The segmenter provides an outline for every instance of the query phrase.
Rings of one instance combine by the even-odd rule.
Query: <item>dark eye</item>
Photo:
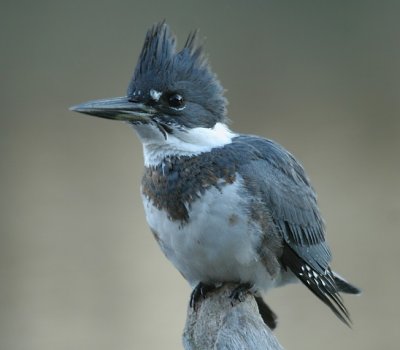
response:
[[[183,97],[180,94],[174,93],[168,97],[168,102],[169,106],[175,109],[183,109],[185,105]]]

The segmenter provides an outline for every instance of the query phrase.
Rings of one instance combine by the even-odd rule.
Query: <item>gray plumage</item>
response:
[[[237,295],[248,288],[256,293],[257,303],[265,321],[273,329],[276,317],[254,289],[267,289],[288,283],[291,279],[296,278],[329,307],[346,324],[350,323],[349,314],[342,301],[340,292],[358,294],[359,290],[330,270],[331,253],[326,241],[325,226],[318,208],[316,195],[302,166],[290,153],[277,143],[257,136],[235,134],[227,128],[226,105],[223,89],[208,63],[201,46],[197,45],[196,32],[190,34],[182,50],[176,52],[176,39],[163,21],[149,30],[126,96],[107,100],[92,101],[73,107],[74,111],[106,118],[126,121],[136,130],[144,146],[145,170],[142,182],[142,195],[148,223],[162,250],[195,289],[192,295],[193,304],[199,295],[203,296],[207,286],[225,282],[239,282]]]
[[[148,32],[131,81],[128,87],[127,96],[133,100],[146,100],[151,103],[150,89],[162,91],[167,99],[169,93],[184,93],[188,103],[185,113],[167,108],[161,110],[171,112],[179,118],[179,124],[189,127],[194,127],[195,125],[212,126],[217,122],[226,120],[226,106],[227,102],[223,94],[223,89],[215,74],[211,70],[202,47],[196,41],[196,31],[189,35],[182,50],[176,52],[176,40],[166,23],[162,22],[151,28]],[[160,120],[169,123],[173,122],[160,115]],[[160,109],[166,106],[160,105]]]

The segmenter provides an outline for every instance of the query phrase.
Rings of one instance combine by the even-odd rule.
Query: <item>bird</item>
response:
[[[165,20],[153,25],[147,32],[144,43],[125,96],[115,98],[90,101],[71,107],[72,111],[102,118],[122,121],[133,127],[143,146],[144,170],[141,186],[141,194],[147,222],[162,251],[192,287],[189,306],[196,308],[210,291],[226,283],[235,283],[231,296],[232,302],[242,301],[246,293],[254,294],[262,319],[273,330],[277,324],[277,317],[261,296],[270,289],[299,281],[332,310],[335,315],[347,325],[351,325],[350,316],[340,293],[359,294],[360,290],[331,269],[332,255],[326,239],[326,227],[318,206],[316,193],[300,162],[279,143],[259,136],[236,133],[230,129],[224,89],[212,69],[197,31],[190,32],[182,49],[177,50],[176,37]]]

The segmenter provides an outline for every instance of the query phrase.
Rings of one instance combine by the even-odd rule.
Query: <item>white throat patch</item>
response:
[[[175,129],[173,134],[168,134],[166,140],[156,127],[151,125],[136,125],[135,128],[139,135],[143,144],[145,166],[151,166],[158,165],[166,156],[191,156],[210,151],[214,148],[222,147],[227,144],[231,143],[236,134],[229,129],[226,124],[220,123],[216,123],[213,128],[203,128],[201,127],[179,131]]]

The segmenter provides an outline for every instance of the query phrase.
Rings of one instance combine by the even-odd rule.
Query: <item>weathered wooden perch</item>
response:
[[[283,350],[283,349],[270,329],[264,323],[258,311],[257,305],[252,295],[247,295],[244,301],[232,306],[229,296],[236,285],[232,284],[228,284],[208,294],[206,298],[198,306],[196,311],[188,307],[186,324],[183,335],[183,343],[185,350]]]

